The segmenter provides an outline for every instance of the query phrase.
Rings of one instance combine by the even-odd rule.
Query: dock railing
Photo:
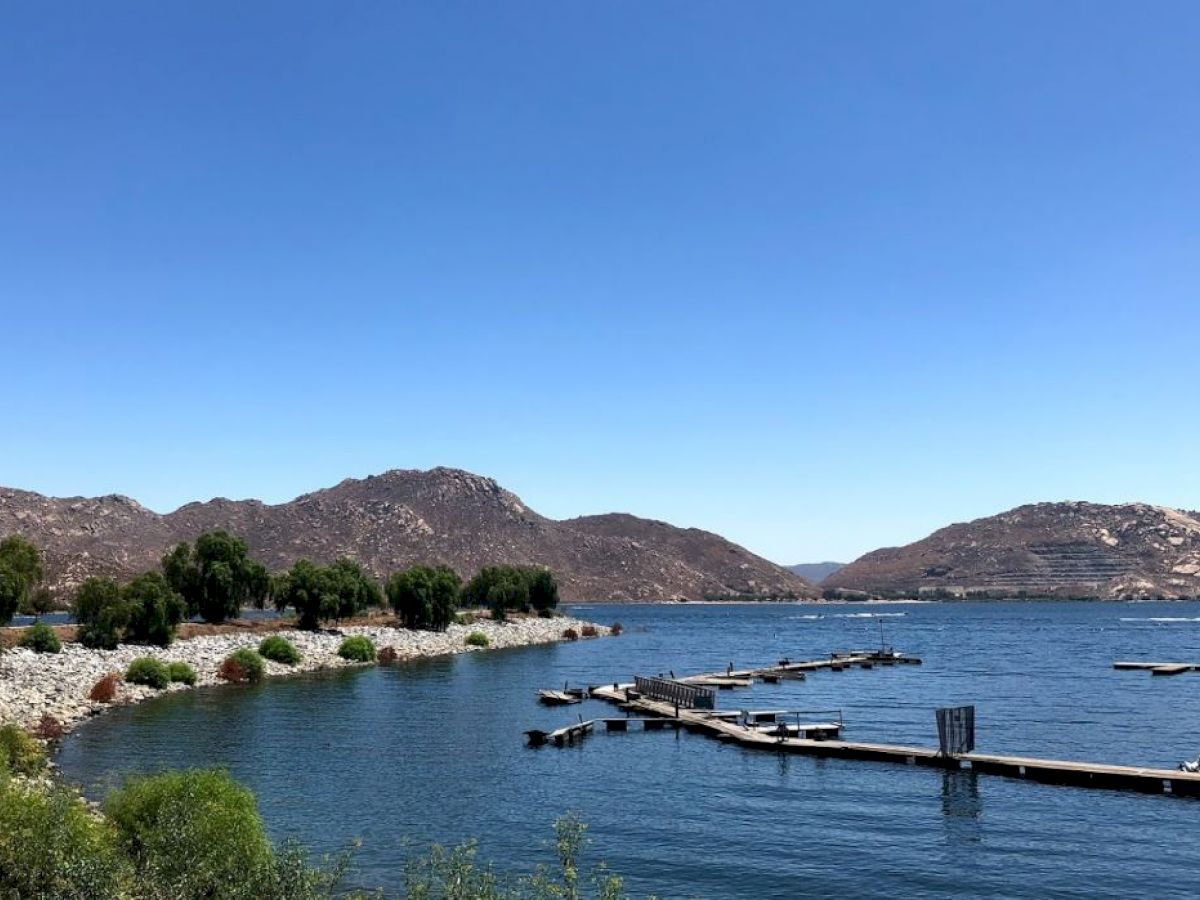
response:
[[[693,685],[674,680],[639,676],[635,676],[634,686],[636,691],[647,698],[676,705],[680,708],[713,710],[716,705],[716,691],[712,688]]]

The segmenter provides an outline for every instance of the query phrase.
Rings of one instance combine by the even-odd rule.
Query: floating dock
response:
[[[1200,775],[1176,770],[980,753],[976,752],[948,755],[931,748],[849,741],[824,737],[800,737],[782,736],[744,725],[727,714],[713,711],[676,709],[673,704],[637,696],[632,683],[592,688],[592,696],[620,705],[629,712],[671,718],[682,728],[750,749],[832,758],[888,762],[951,770],[965,769],[987,774],[1059,785],[1200,797]]]
[[[1121,670],[1149,670],[1153,676],[1167,676],[1181,674],[1185,672],[1200,670],[1200,664],[1193,663],[1161,662],[1118,661],[1113,664],[1114,669]]]

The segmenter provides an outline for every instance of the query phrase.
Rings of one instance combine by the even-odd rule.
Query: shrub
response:
[[[357,635],[345,638],[339,647],[337,653],[341,658],[352,661],[365,663],[375,661],[377,653],[374,643],[366,636]]]
[[[174,683],[180,683],[188,685],[195,685],[197,678],[197,674],[194,668],[190,664],[180,661],[169,663],[167,667],[168,671],[169,680]]]
[[[55,716],[48,714],[44,714],[39,721],[33,732],[36,737],[48,741],[60,740],[65,735],[65,730],[61,722]]]
[[[110,703],[115,698],[121,678],[118,673],[109,673],[97,681],[89,693],[89,700],[102,703]]]
[[[395,647],[389,646],[380,650],[378,656],[378,662],[382,665],[389,665],[397,663],[400,659],[400,655]]]
[[[248,648],[243,648],[229,655],[222,663],[218,671],[218,677],[232,683],[258,683],[263,679],[265,672],[265,666],[262,658],[255,650]]]
[[[77,592],[74,600],[73,611],[79,625],[77,637],[84,646],[97,649],[116,649],[121,632],[128,620],[128,608],[121,598],[120,589],[116,581],[110,578],[93,578],[84,581]]]
[[[302,658],[298,649],[287,639],[279,635],[270,635],[259,644],[258,651],[260,655],[266,659],[279,663],[289,665],[296,665]]]
[[[592,625],[584,625],[581,630],[581,635],[586,638],[593,638],[598,636],[598,632],[596,627]]]
[[[125,674],[125,681],[134,684],[138,684],[161,690],[167,687],[171,681],[169,670],[166,664],[159,660],[152,657],[138,657],[131,662]]]
[[[610,626],[610,633],[614,636],[618,636],[622,634],[624,629],[622,625],[618,622],[617,622]]]
[[[580,634],[573,628],[568,628],[563,632],[562,637],[566,640],[571,641],[575,641],[579,640]]]
[[[487,635],[480,631],[473,631],[465,637],[465,643],[467,646],[480,647],[486,647],[490,646],[490,641]]]
[[[62,786],[47,788],[12,783],[0,786],[0,898],[74,898],[92,900],[130,896],[131,869],[118,848],[115,832],[109,824],[95,817],[79,797]]]
[[[25,630],[20,640],[20,646],[30,649],[38,653],[60,653],[62,646],[60,640],[54,629],[42,622],[36,622]]]
[[[119,841],[142,877],[157,889],[155,896],[212,900],[256,896],[248,888],[272,862],[272,851],[252,792],[235,782],[227,772],[216,770],[191,770],[130,778],[107,798],[103,808],[117,829]]]
[[[0,757],[6,762],[8,770],[15,774],[30,776],[39,774],[46,769],[46,755],[44,747],[32,736],[14,724],[0,726]]]

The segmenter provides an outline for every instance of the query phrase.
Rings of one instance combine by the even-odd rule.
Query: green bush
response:
[[[59,653],[62,647],[61,642],[53,628],[41,622],[36,622],[25,630],[20,640],[20,646],[30,649],[38,653]]]
[[[131,662],[125,674],[125,682],[143,685],[158,689],[165,689],[171,681],[169,669],[165,663],[152,657],[138,657]]]
[[[223,662],[218,672],[218,677],[233,683],[260,683],[265,675],[265,665],[263,659],[254,649],[244,648],[231,653]]]
[[[190,664],[180,661],[169,663],[167,667],[169,679],[172,682],[182,683],[188,685],[195,685],[197,678],[197,674],[194,668]]]
[[[24,730],[14,724],[8,724],[0,727],[0,764],[0,768],[15,774],[29,776],[37,775],[45,770],[47,763],[45,750],[42,744]]]
[[[132,869],[119,851],[114,829],[106,822],[94,816],[82,801],[65,787],[48,788],[0,782],[0,898],[61,898],[73,900],[103,900],[131,896]]]
[[[103,809],[116,827],[121,844],[140,874],[157,889],[156,897],[185,898],[250,898],[255,883],[273,864],[273,854],[253,794],[222,770],[191,770],[130,778],[106,799]]]
[[[466,636],[465,643],[467,646],[480,647],[486,647],[490,646],[490,641],[487,635],[480,631],[474,631]]]
[[[338,649],[338,655],[344,659],[357,662],[373,662],[376,658],[376,648],[371,639],[365,636],[358,635],[345,638]]]
[[[273,635],[263,639],[258,648],[259,654],[266,659],[286,665],[294,665],[300,662],[302,657],[298,649],[287,639],[279,635]]]
[[[127,605],[122,599],[119,585],[114,579],[93,577],[85,580],[77,591],[72,609],[79,625],[76,638],[86,647],[100,649],[116,649],[122,630],[128,622],[129,612]]]

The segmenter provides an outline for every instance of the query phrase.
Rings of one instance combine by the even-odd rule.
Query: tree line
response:
[[[448,566],[415,565],[391,575],[382,586],[354,560],[343,557],[326,566],[301,558],[290,569],[273,574],[251,555],[246,541],[220,530],[201,534],[193,544],[181,542],[165,554],[158,569],[145,572],[122,585],[110,577],[89,577],[76,590],[71,607],[78,623],[78,640],[88,647],[112,649],[121,641],[167,646],[184,620],[194,617],[215,625],[239,617],[244,608],[294,609],[299,629],[316,630],[323,624],[353,618],[373,608],[390,606],[405,628],[443,630],[453,622],[459,607],[487,607],[494,619],[503,620],[511,610],[546,615],[559,604],[559,590],[553,573],[540,566],[501,565],[485,567],[464,586],[458,574]],[[0,624],[7,624],[17,611],[30,609],[31,597],[44,577],[40,553],[26,538],[15,535],[0,542]]]

